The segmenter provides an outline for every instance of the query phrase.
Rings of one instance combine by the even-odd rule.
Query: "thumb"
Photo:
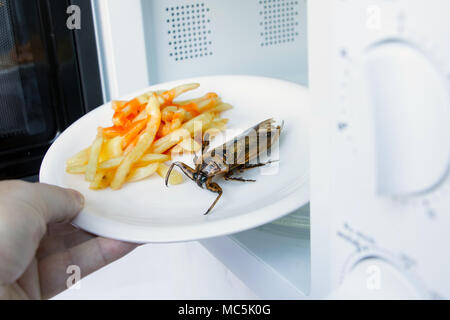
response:
[[[43,217],[47,224],[69,222],[74,219],[84,206],[84,198],[82,194],[72,189],[66,189],[50,185],[37,183],[35,184],[29,184],[31,198],[36,204],[35,208],[42,217]]]
[[[84,204],[84,197],[76,191],[43,184],[33,184],[20,181],[6,181],[0,183],[0,285],[12,283],[17,280],[31,262],[42,238],[46,234],[47,224],[69,222],[80,212]]]
[[[68,222],[74,219],[76,215],[80,212],[84,205],[84,197],[77,191],[39,183],[28,183],[20,181],[9,181],[0,183],[0,196],[0,201],[12,205],[17,208],[20,207],[22,208],[27,207],[28,210],[38,214],[43,219],[46,224]]]

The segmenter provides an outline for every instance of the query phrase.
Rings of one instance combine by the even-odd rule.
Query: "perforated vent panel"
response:
[[[244,74],[279,78],[307,85],[308,74],[307,51],[307,33],[306,0],[153,0],[142,2],[144,10],[145,41],[147,50],[147,64],[151,83],[156,83],[191,77],[222,74]],[[125,61],[128,55],[124,53]]]
[[[212,47],[210,23],[211,23],[210,10],[203,2],[189,4],[176,6],[166,7],[166,13],[167,17],[169,56],[177,62],[193,59],[197,59],[213,55]]]
[[[261,46],[271,46],[294,42],[295,40],[299,38],[299,25],[298,18],[300,9],[300,5],[298,1],[284,0],[259,0],[260,10],[260,15],[262,19],[260,23],[261,29],[260,38],[261,36]]]

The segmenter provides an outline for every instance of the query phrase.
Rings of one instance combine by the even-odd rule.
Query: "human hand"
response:
[[[78,192],[44,184],[34,184],[17,181],[0,182],[0,299],[48,299],[67,289],[67,267],[72,266],[77,266],[81,272],[81,278],[124,256],[136,247],[136,245],[94,236],[73,227],[70,223],[84,206],[84,198]]]

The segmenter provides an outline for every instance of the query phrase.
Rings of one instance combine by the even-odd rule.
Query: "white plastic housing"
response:
[[[389,263],[383,260],[375,258],[365,259],[355,265],[353,269],[347,274],[341,286],[330,295],[329,299],[336,300],[415,300],[423,298],[410,280],[402,274],[402,272]]]
[[[448,145],[450,138],[450,108],[449,89],[440,70],[418,49],[407,43],[398,41],[393,41],[377,45],[369,50],[365,62],[369,92],[369,98],[372,103],[375,125],[378,192],[383,195],[396,196],[406,196],[429,191],[438,185],[446,175],[450,162],[450,149]]]
[[[331,4],[330,28],[324,27],[320,38],[315,38],[310,49],[312,62],[310,82],[316,120],[313,139],[323,143],[312,143],[312,230],[319,229],[329,237],[326,244],[312,240],[312,258],[317,252],[317,248],[325,248],[329,260],[327,264],[332,287],[338,289],[355,259],[370,258],[375,251],[392,261],[404,281],[416,284],[421,296],[442,299],[450,297],[450,257],[448,250],[450,223],[450,179],[448,174],[450,143],[449,131],[450,55],[450,22],[448,18],[450,2],[446,0],[399,0],[395,1],[373,0],[316,0],[324,6]],[[389,293],[396,297],[395,277],[387,282]],[[362,273],[353,275],[365,279],[364,268]]]

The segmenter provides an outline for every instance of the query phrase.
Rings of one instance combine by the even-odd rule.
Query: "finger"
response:
[[[55,254],[45,258],[40,261],[39,266],[41,289],[43,298],[50,298],[67,289],[67,281],[70,276],[67,272],[69,266],[75,266],[79,268],[82,278],[113,262],[122,257],[137,247],[139,245],[126,243],[118,241],[101,238],[95,238],[60,253]]]
[[[76,232],[80,230],[79,228],[69,223],[60,223],[56,224],[52,224],[48,225],[46,237],[50,237],[63,236]]]
[[[77,191],[39,183],[28,183],[20,181],[10,181],[0,183],[0,192],[2,195],[1,200],[6,203],[10,210],[19,210],[31,212],[37,214],[44,219],[45,224],[67,222],[72,220],[80,212],[84,205],[84,197]]]
[[[35,207],[37,211],[45,220],[47,224],[68,222],[74,219],[84,206],[84,198],[82,194],[74,190],[66,189],[50,185],[37,183],[35,184],[28,184],[29,190],[31,197],[36,203]],[[29,198],[30,198],[30,195],[25,195]]]

